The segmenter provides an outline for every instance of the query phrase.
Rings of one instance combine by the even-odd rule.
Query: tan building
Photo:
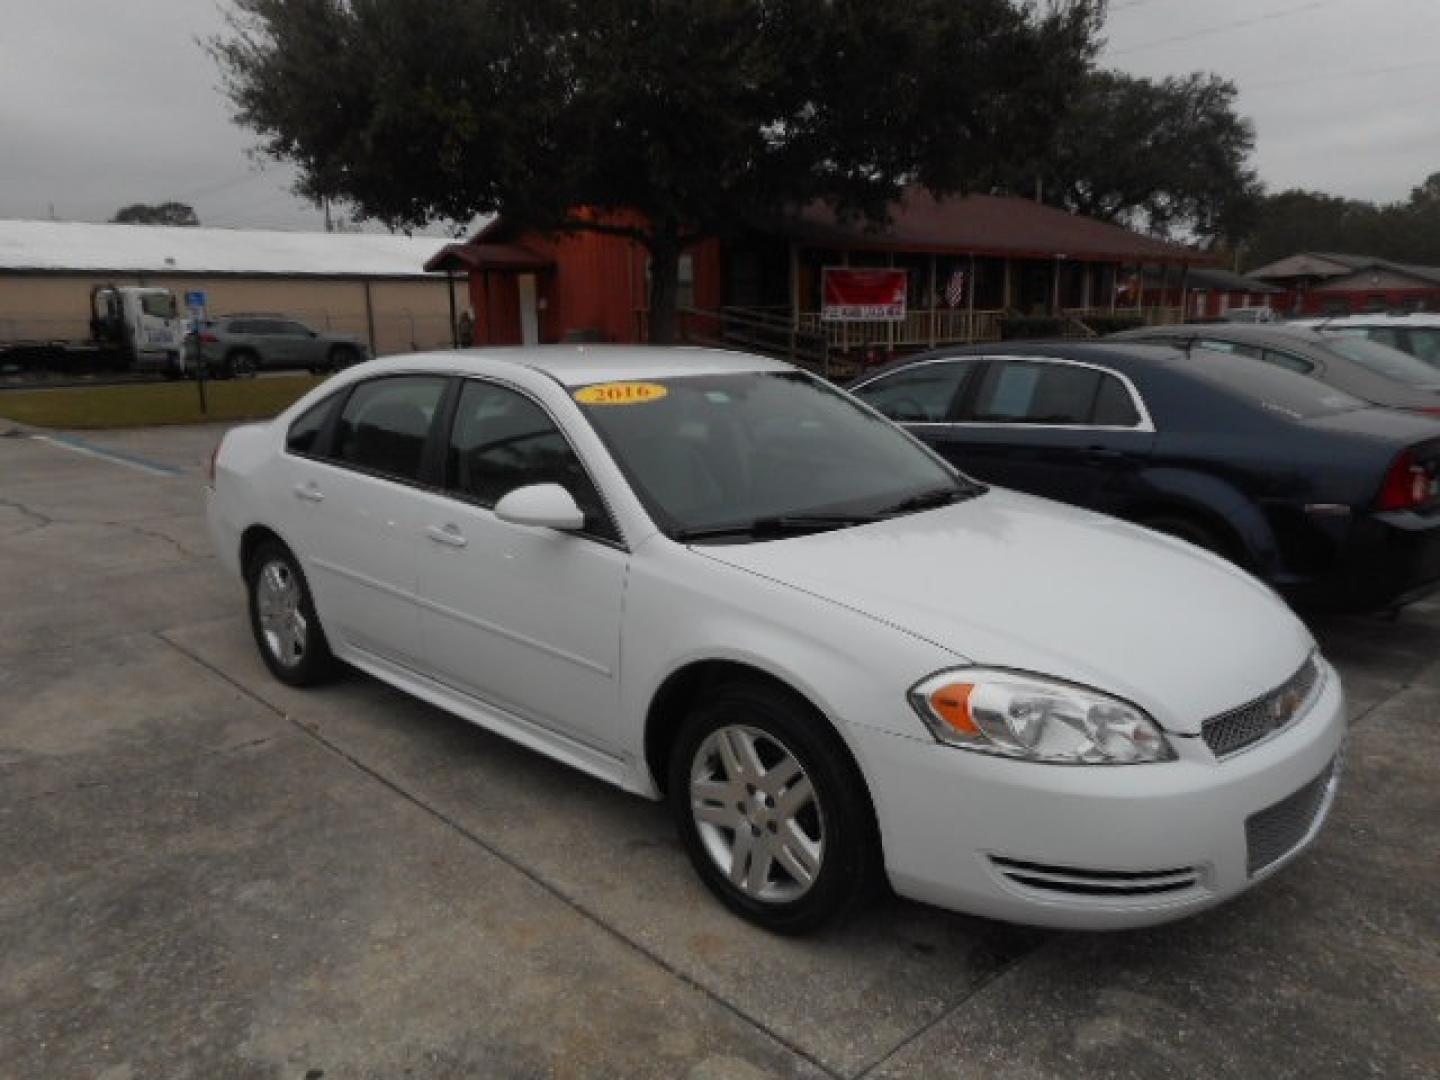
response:
[[[82,340],[89,336],[90,290],[98,284],[142,284],[171,288],[183,305],[185,292],[203,291],[212,316],[244,312],[282,313],[296,317],[316,328],[352,333],[370,342],[379,355],[452,345],[454,319],[469,305],[466,282],[422,270],[438,244],[437,238],[349,233],[326,234],[109,224],[0,220],[0,341]]]

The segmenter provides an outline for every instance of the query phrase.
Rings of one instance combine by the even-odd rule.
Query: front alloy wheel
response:
[[[771,682],[743,678],[707,687],[677,732],[668,767],[668,795],[681,840],[700,879],[733,911],[765,929],[792,934],[808,932],[848,914],[867,899],[880,875],[880,845],[865,780],[831,722],[798,696]]]
[[[703,846],[718,870],[740,891],[759,902],[794,901],[812,888],[825,856],[824,817],[812,783],[793,753],[772,735],[741,724],[719,728],[704,740],[695,755],[690,781],[691,812]]]

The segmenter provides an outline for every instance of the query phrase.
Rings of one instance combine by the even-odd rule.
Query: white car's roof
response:
[[[1292,320],[1291,325],[1303,325],[1319,329],[1376,326],[1401,326],[1408,325],[1428,327],[1440,326],[1440,314],[1421,312],[1402,314],[1383,313],[1357,314],[1327,318],[1308,318],[1300,320]]]
[[[669,377],[794,370],[789,364],[752,354],[702,348],[587,344],[520,347],[480,347],[455,351],[440,351],[389,357],[366,366],[368,371],[426,368],[483,373],[510,366],[527,368],[548,375],[567,387],[610,381],[656,379]]]

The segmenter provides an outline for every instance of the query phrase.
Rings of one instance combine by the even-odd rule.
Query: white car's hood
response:
[[[696,547],[697,553],[845,606],[938,645],[973,663],[1028,670],[1077,682],[1130,699],[1174,732],[1194,734],[1204,719],[1257,698],[1292,676],[1314,646],[1308,630],[1272,592],[1239,569],[1188,544],[1103,516],[999,488],[959,505],[881,523],[770,542]]]

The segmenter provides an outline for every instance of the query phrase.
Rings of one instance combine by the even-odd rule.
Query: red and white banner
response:
[[[821,317],[823,321],[903,320],[906,313],[907,287],[907,272],[902,269],[860,269],[829,267],[822,270],[823,303]]]

